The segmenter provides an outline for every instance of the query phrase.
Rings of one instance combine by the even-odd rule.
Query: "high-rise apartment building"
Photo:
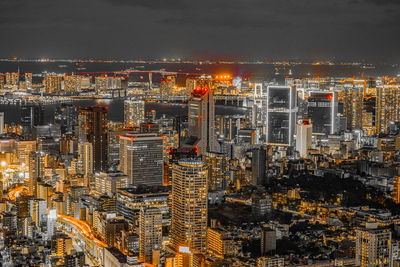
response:
[[[29,210],[30,210],[29,214],[32,219],[32,222],[38,227],[44,222],[46,221],[47,213],[46,214],[47,205],[45,200],[41,199],[31,199],[29,202]]]
[[[142,208],[140,212],[139,219],[139,260],[143,262],[154,264],[153,261],[153,251],[157,251],[161,250],[162,244],[162,214],[160,209],[156,207],[150,207],[148,208]]]
[[[268,144],[277,145],[289,146],[293,145],[293,138],[295,131],[295,126],[297,111],[296,91],[294,87],[286,86],[268,86],[267,91],[267,115],[266,123],[267,127],[266,132],[266,139]]]
[[[93,148],[93,167],[94,171],[100,171],[106,169],[108,164],[108,157],[107,153],[108,145],[107,146],[108,138],[108,126],[107,113],[108,107],[97,106],[99,107],[83,107],[79,109],[79,137],[81,142],[88,142],[92,144]]]
[[[173,165],[172,178],[172,224],[171,232],[172,244],[177,250],[180,245],[185,245],[202,253],[206,252],[207,220],[208,197],[207,176],[207,169],[203,162],[199,159],[184,159]]]
[[[308,153],[307,154],[308,149],[310,149],[312,142],[312,125],[309,119],[304,119],[299,121],[296,125],[296,149],[299,153],[301,157],[307,157]]]
[[[373,222],[367,222],[365,228],[360,228],[356,230],[356,266],[367,267],[380,266],[387,267],[391,266],[391,244],[392,246],[391,230],[387,228],[379,228],[377,223]]]
[[[93,148],[93,144],[89,142],[78,143],[78,163],[79,169],[83,174],[86,178],[93,174],[94,170],[94,165]]]
[[[129,100],[125,100],[124,103],[124,122],[125,126],[131,127],[134,126],[138,126],[143,122],[145,121],[145,102],[142,100],[137,100],[131,99]]]
[[[376,126],[377,134],[383,133],[387,133],[389,124],[391,122],[400,122],[400,86],[392,84],[385,84],[383,85],[377,86],[377,93],[376,102],[377,100],[376,109]]]
[[[276,250],[276,230],[273,230],[267,227],[265,227],[262,229],[261,240],[261,255],[263,255],[270,251]]]
[[[0,112],[0,134],[3,134],[4,132],[4,112]]]
[[[194,89],[192,92],[191,99],[189,100],[188,129],[189,140],[186,142],[190,145],[198,147],[199,154],[203,154],[207,152],[220,152],[220,146],[217,139],[215,128],[215,104],[211,84],[211,79],[207,78],[202,79],[198,79],[194,81]]]
[[[60,93],[62,85],[62,83],[63,75],[51,74],[46,74],[43,80],[43,85],[45,88],[45,92],[49,94]]]
[[[313,133],[324,134],[335,134],[337,131],[337,119],[338,107],[337,92],[313,91],[309,92],[308,103],[307,118],[311,119],[312,123],[312,129]]]
[[[43,177],[44,176],[45,166],[45,155],[42,151],[38,152],[34,151],[29,153],[29,177],[27,181],[27,186],[29,195],[36,197],[38,193],[37,182],[38,184],[38,179]]]
[[[163,185],[163,138],[156,133],[144,133],[142,134],[127,134],[120,137],[120,170],[129,176],[130,184]]]

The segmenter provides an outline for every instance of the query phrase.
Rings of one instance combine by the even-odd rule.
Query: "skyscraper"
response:
[[[217,141],[217,138],[215,130],[215,106],[211,84],[211,79],[207,78],[202,79],[198,79],[194,81],[194,87],[189,104],[188,126],[189,136],[188,144],[190,145],[197,146],[200,155],[206,152],[220,152],[220,147]]]
[[[377,223],[368,223],[367,221],[365,228],[360,228],[356,230],[356,265],[364,267],[383,266],[389,267],[391,262],[391,233],[390,229],[386,228],[378,228]]]
[[[0,134],[3,134],[4,132],[4,112],[0,112]]]
[[[310,149],[312,141],[312,126],[311,122],[307,119],[304,119],[299,121],[296,125],[296,149],[299,153],[301,157],[306,157],[307,155],[307,150]]]
[[[120,137],[120,170],[129,176],[130,184],[163,185],[163,138],[156,133],[143,133],[141,134],[127,134]]]
[[[86,180],[88,181],[88,178],[93,174],[94,168],[93,146],[93,144],[88,142],[78,143],[78,159],[79,169],[83,174]],[[89,184],[86,185],[89,186]]]
[[[267,126],[266,133],[266,137],[267,143],[274,145],[280,145],[289,146],[293,145],[293,136],[295,132],[295,126],[297,111],[296,91],[294,87],[286,86],[268,86],[267,91],[267,118],[266,122]]]
[[[376,109],[377,107],[376,114],[376,128],[377,134],[383,133],[387,133],[388,128],[390,121],[396,122],[400,122],[400,86],[392,84],[385,84],[377,87],[377,93],[376,102],[377,100]]]
[[[92,144],[93,148],[93,161],[94,171],[106,170],[108,163],[107,151],[108,147],[107,145],[108,139],[107,137],[108,133],[108,126],[107,113],[108,107],[100,107],[84,107],[79,109],[79,136],[81,142],[88,142]]]
[[[207,219],[208,198],[207,181],[207,169],[203,162],[199,159],[184,159],[173,165],[172,180],[172,226],[171,231],[172,245],[176,250],[181,245],[186,245],[193,249],[203,253],[206,251]]]
[[[34,151],[29,153],[29,177],[27,181],[28,194],[36,197],[37,195],[37,185],[38,179],[44,176],[45,164],[45,154],[42,152],[36,152]]]
[[[162,242],[162,214],[160,209],[156,207],[150,207],[148,208],[142,208],[140,212],[139,219],[139,260],[148,263],[153,263],[153,250],[161,250]]]
[[[130,99],[124,101],[124,122],[125,126],[131,126],[129,127],[135,126],[139,126],[145,119],[145,102],[142,100],[136,100]]]
[[[337,131],[337,116],[338,108],[337,93],[335,92],[314,91],[309,93],[308,104],[308,118],[310,118],[312,122],[312,129],[313,133],[326,134],[335,134]]]

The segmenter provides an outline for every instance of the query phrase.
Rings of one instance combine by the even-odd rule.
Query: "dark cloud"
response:
[[[278,0],[205,0],[199,1],[177,0],[43,0],[39,1],[25,0],[0,0],[0,31],[3,37],[0,43],[1,52],[0,56],[16,56],[35,57],[39,56],[60,57],[112,57],[127,58],[184,57],[204,55],[221,55],[260,58],[320,57],[380,59],[399,60],[400,56],[397,47],[400,38],[396,32],[399,22],[400,1],[388,0]]]

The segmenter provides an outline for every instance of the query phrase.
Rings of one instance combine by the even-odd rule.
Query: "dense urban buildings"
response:
[[[400,106],[398,102],[400,82],[398,77],[331,75],[322,76],[298,74],[292,69],[299,69],[299,63],[254,63],[253,68],[272,67],[272,73],[262,78],[255,75],[247,77],[240,73],[199,72],[128,70],[111,72],[21,73],[11,71],[0,75],[0,226],[0,258],[11,266],[20,266],[24,264],[51,266],[151,266],[184,267],[201,266],[399,266],[400,208]],[[321,65],[312,63],[311,70]],[[340,67],[327,64],[326,68]],[[75,66],[82,69],[83,62]]]

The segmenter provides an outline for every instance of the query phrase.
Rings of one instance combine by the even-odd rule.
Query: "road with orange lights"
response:
[[[12,189],[8,192],[8,199],[13,201],[17,200],[15,199],[20,196],[23,191],[27,189],[25,186],[20,186],[16,187]]]
[[[97,246],[102,247],[107,247],[108,245],[100,240],[96,238],[93,232],[89,226],[83,221],[77,219],[73,217],[62,215],[57,215],[58,219],[59,219],[72,225],[76,227],[80,233],[97,245]]]

